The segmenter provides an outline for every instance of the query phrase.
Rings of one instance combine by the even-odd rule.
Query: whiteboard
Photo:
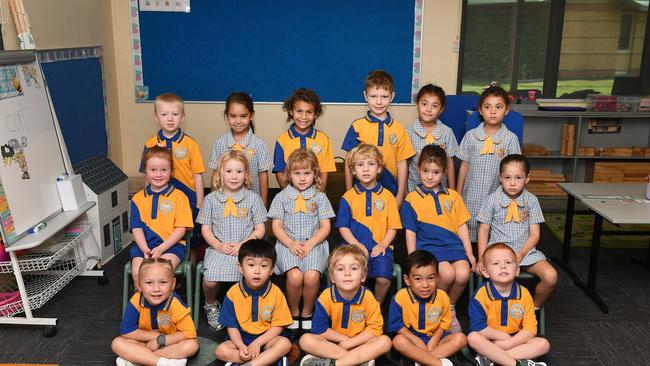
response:
[[[61,205],[56,186],[56,177],[66,173],[65,148],[59,142],[57,125],[48,99],[47,90],[42,71],[32,51],[0,52],[0,151],[2,159],[0,163],[0,213],[3,235],[8,245],[14,242],[26,233],[33,226],[62,211]],[[31,62],[24,62],[31,52]]]

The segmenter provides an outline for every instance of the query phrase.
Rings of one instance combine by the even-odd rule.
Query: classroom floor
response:
[[[650,365],[650,305],[650,270],[630,263],[631,256],[645,255],[645,250],[633,250],[603,249],[601,257],[597,288],[610,308],[610,314],[603,314],[591,300],[574,286],[567,275],[560,270],[560,282],[546,307],[547,321],[546,326],[547,336],[551,344],[551,352],[544,360],[550,365]],[[0,326],[0,363],[58,363],[62,365],[113,365],[115,358],[110,349],[110,341],[117,335],[121,314],[122,268],[129,255],[124,251],[105,267],[105,272],[109,279],[109,284],[100,287],[94,278],[76,278],[40,310],[33,312],[36,317],[58,316],[58,334],[51,338],[45,338],[40,327],[28,327]],[[560,255],[560,242],[543,226],[540,248],[548,255]],[[572,262],[582,278],[586,277],[588,249],[577,249],[572,251]],[[204,318],[198,334],[218,339],[216,335],[208,333]],[[455,357],[458,365],[472,365],[459,357]],[[393,364],[389,358],[381,358],[377,364]],[[465,312],[460,311],[462,325],[467,326]],[[467,306],[465,299],[458,308]],[[339,242],[334,237],[331,243]],[[210,365],[221,365],[217,361]]]

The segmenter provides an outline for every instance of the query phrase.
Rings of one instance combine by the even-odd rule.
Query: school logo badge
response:
[[[524,208],[520,208],[519,210],[519,214],[520,216],[521,222],[525,222],[527,221],[529,216],[529,212],[528,210]]]
[[[451,212],[453,206],[453,202],[450,200],[445,200],[443,204],[444,207],[447,212]]]
[[[499,158],[503,158],[505,155],[505,149],[503,148],[497,148],[496,151],[496,153]]]
[[[178,160],[182,160],[186,158],[188,154],[188,153],[187,149],[181,146],[178,146],[174,151],[174,155]]]
[[[246,208],[238,208],[238,217],[241,218],[246,218],[248,215],[248,209]]]
[[[522,305],[518,304],[514,304],[510,307],[509,312],[510,316],[514,319],[520,319],[523,317],[524,313],[524,309]]]
[[[389,141],[391,145],[395,145],[397,143],[398,139],[395,133],[391,133],[389,136]]]
[[[172,212],[174,207],[172,201],[168,199],[167,199],[160,201],[159,208],[160,212],[164,213],[165,214]]]
[[[158,325],[170,325],[171,323],[171,315],[169,314],[161,314],[157,316],[157,321]]]
[[[427,320],[429,320],[431,322],[435,323],[439,322],[441,314],[441,309],[438,307],[431,307],[427,313]]]
[[[373,206],[378,212],[382,212],[384,210],[385,206],[385,202],[383,199],[379,198],[373,202]]]
[[[261,318],[266,321],[271,321],[274,308],[272,307],[274,306],[264,306],[262,309],[261,314]]]
[[[317,210],[318,207],[316,202],[309,202],[307,206],[308,213],[313,215],[314,214],[318,211]]]
[[[351,315],[351,320],[355,323],[360,323],[364,321],[365,319],[365,312],[362,310],[355,310]]]
[[[321,145],[317,143],[313,143],[310,148],[312,152],[317,155],[322,151],[322,147]]]
[[[247,148],[245,154],[249,159],[253,158],[255,154],[255,150],[251,148]]]

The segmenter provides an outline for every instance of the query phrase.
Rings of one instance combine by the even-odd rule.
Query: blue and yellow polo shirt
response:
[[[224,299],[219,320],[220,323],[229,328],[237,328],[245,339],[254,336],[259,336],[267,331],[272,327],[285,327],[293,323],[293,321],[284,295],[280,289],[269,281],[259,290],[255,291],[249,288],[243,278],[239,283],[232,286],[227,293]]]
[[[372,293],[366,288],[362,286],[353,297],[349,300],[344,299],[339,293],[335,286],[331,286],[323,291],[317,300],[312,322],[312,334],[322,334],[329,328],[339,333],[349,337],[353,337],[362,332],[366,331],[376,336],[383,335],[383,321],[380,306]]]
[[[395,120],[388,114],[387,118],[383,121],[371,116],[368,111],[365,117],[354,120],[347,132],[342,145],[342,150],[349,151],[361,143],[371,144],[377,146],[382,153],[386,167],[379,176],[378,181],[396,196],[398,188],[397,175],[397,162],[407,159],[415,155],[415,151],[403,125],[399,122]]]
[[[317,157],[321,172],[334,172],[336,169],[332,147],[329,137],[324,133],[316,129],[312,126],[307,133],[303,135],[297,132],[293,123],[287,131],[283,132],[278,138],[275,145],[273,173],[284,172],[286,167],[286,162],[290,154],[294,151],[300,148],[311,150]]]
[[[400,211],[402,223],[405,229],[416,233],[416,249],[431,251],[432,247],[437,250],[454,249],[460,249],[464,251],[462,242],[457,234],[459,226],[467,222],[471,217],[461,196],[454,190],[441,186],[438,192],[427,190],[419,183],[415,189],[407,195]]]
[[[140,291],[136,292],[131,298],[126,308],[120,327],[120,334],[122,335],[130,333],[138,329],[148,330],[151,331],[156,330],[166,335],[181,332],[188,339],[196,338],[197,336],[195,327],[190,314],[190,309],[175,292],[165,301],[156,306],[150,305]]]
[[[173,159],[173,166],[171,183],[175,185],[181,191],[186,194],[189,199],[191,207],[196,207],[197,201],[195,190],[194,175],[205,172],[205,168],[198,144],[193,138],[179,129],[177,133],[171,138],[166,138],[161,128],[157,134],[145,142],[143,154],[150,148],[159,145],[165,146],[172,151]],[[140,172],[144,172],[144,161],[141,161]]]
[[[498,292],[491,281],[487,281],[477,289],[469,304],[470,330],[479,332],[488,327],[505,332],[512,335],[517,333],[524,328],[533,334],[537,334],[537,322],[534,311],[534,305],[532,297],[527,289],[514,281],[512,287],[510,294],[504,297]]]
[[[416,296],[409,287],[402,289],[395,294],[391,301],[389,311],[388,331],[392,332],[396,332],[405,327],[414,334],[427,342],[437,329],[441,328],[446,331],[451,327],[451,321],[450,300],[447,294],[443,290],[437,289],[435,293],[428,299],[424,299]]]
[[[160,192],[153,192],[149,186],[134,195],[131,201],[131,207],[130,230],[138,228],[143,229],[148,246],[151,250],[161,244],[165,239],[169,237],[173,230],[178,227],[193,228],[192,212],[190,208],[188,199],[182,191],[175,189],[174,185],[168,184],[167,188]],[[182,239],[178,242],[184,245],[185,241]]]
[[[337,219],[335,225],[337,228],[344,227],[349,228],[354,236],[360,243],[364,244],[369,251],[377,244],[381,242],[384,238],[388,229],[401,229],[402,226],[396,200],[392,193],[378,184],[373,189],[366,189],[360,183],[356,183],[353,187],[344,194],[339,204]]]

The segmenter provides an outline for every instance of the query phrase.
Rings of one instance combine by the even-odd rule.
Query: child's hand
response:
[[[239,252],[239,250],[240,248],[243,243],[242,242],[238,242],[236,243],[232,243],[231,245],[232,247],[231,252],[232,254],[230,255],[237,256]]]
[[[143,251],[144,259],[149,259],[151,256],[151,251],[148,247]]]
[[[242,348],[239,348],[239,355],[242,360],[247,361],[251,359],[251,358],[248,347],[244,345]]]
[[[467,255],[470,263],[471,269],[471,271],[475,271],[475,270],[477,263],[475,258],[472,253],[468,253]]]
[[[351,338],[350,337],[346,337],[346,339],[342,341],[338,344],[339,346],[340,347],[346,350],[350,350],[350,349],[354,348],[354,346],[349,344],[351,342],[349,342]]]
[[[151,340],[150,340],[146,343],[146,347],[153,352],[157,351],[159,348],[158,343],[156,338],[155,338]]]
[[[433,338],[432,339],[431,338],[427,344],[426,343],[426,348],[428,352],[432,352],[435,347],[439,345],[439,342],[432,342]]]
[[[364,256],[368,256],[369,254],[369,253],[366,247],[364,246],[366,245],[360,244],[355,245],[366,255]]]
[[[474,273],[478,276],[481,277],[483,276],[484,271],[484,267],[482,263],[483,262],[478,262],[473,268]]]
[[[262,346],[258,345],[255,341],[248,345],[248,352],[250,359],[254,359],[255,358],[260,354],[261,347]]]
[[[160,258],[164,253],[161,247],[159,246],[150,251],[150,257],[153,258]]]
[[[303,253],[302,254],[299,258],[303,259],[308,256],[311,251],[313,248],[313,246],[305,243],[306,242],[301,242],[303,243],[299,243]]]
[[[292,241],[288,244],[288,248],[292,254],[300,258],[302,258],[303,252],[304,254],[304,249],[301,244],[301,243],[296,242],[295,240],[290,240]]]
[[[371,252],[370,255],[372,257],[376,257],[380,255],[385,255],[385,254],[387,247],[383,247],[385,246],[378,244],[373,247]]]
[[[517,264],[520,264],[523,259],[524,255],[521,251],[518,251],[516,254],[516,260]]]

